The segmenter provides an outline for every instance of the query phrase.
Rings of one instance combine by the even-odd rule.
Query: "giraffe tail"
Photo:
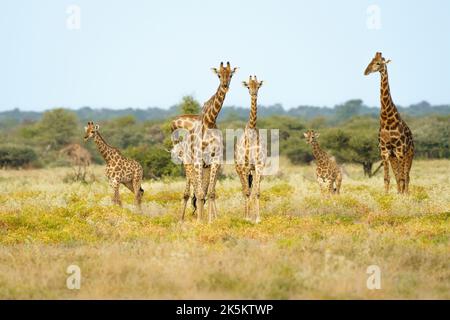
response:
[[[194,208],[193,214],[195,214],[195,213],[197,209],[197,199],[195,194],[194,194],[191,201],[192,205]],[[203,200],[204,205],[206,202],[206,200]]]
[[[251,188],[252,188],[253,177],[254,176],[250,173],[248,177],[248,187]]]
[[[197,199],[195,195],[195,193],[192,198],[192,205],[194,208],[193,214],[195,214],[195,213],[197,209]]]

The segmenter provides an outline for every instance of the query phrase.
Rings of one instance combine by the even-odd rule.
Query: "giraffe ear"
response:
[[[243,86],[247,88],[248,88],[248,83],[246,81],[242,81]]]
[[[100,127],[98,124],[96,125],[95,126],[95,130],[98,131]]]
[[[304,137],[307,138],[308,136],[309,135],[305,132],[304,134],[303,132]]]
[[[212,73],[218,74],[218,70],[216,68],[212,68],[210,69],[214,72]]]
[[[320,133],[315,133],[314,137],[315,136],[317,139],[320,135]]]
[[[263,85],[264,81],[260,81],[259,84],[258,88],[259,87],[261,87]]]
[[[86,127],[85,125],[84,130],[87,131],[88,129],[87,125]]]
[[[233,75],[238,69],[238,67],[234,67],[236,68],[233,68],[232,73]]]

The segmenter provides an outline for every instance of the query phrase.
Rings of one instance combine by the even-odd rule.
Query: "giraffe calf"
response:
[[[342,180],[342,173],[341,169],[337,164],[334,158],[329,156],[326,152],[321,149],[317,140],[320,134],[313,131],[314,130],[309,130],[303,134],[308,145],[309,143],[312,147],[313,155],[316,160],[316,178],[319,184],[322,193],[332,193],[339,194]]]
[[[136,160],[125,158],[118,149],[109,145],[103,138],[99,132],[99,125],[94,125],[94,122],[88,122],[88,124],[85,128],[85,135],[84,140],[86,141],[93,137],[99,151],[106,162],[106,170],[105,172],[110,184],[114,191],[113,199],[113,203],[121,206],[121,202],[119,192],[119,188],[121,184],[125,185],[135,196],[135,203],[139,210],[141,210],[141,202],[144,191],[141,186],[143,175],[143,168]]]

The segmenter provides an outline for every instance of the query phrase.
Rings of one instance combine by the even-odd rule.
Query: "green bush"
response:
[[[31,165],[32,163],[37,161],[37,156],[35,152],[32,148],[26,146],[7,145],[3,146],[0,146],[0,167],[13,168],[18,168]]]
[[[172,162],[170,153],[166,151],[162,145],[139,145],[141,146],[127,148],[124,152],[124,155],[128,157],[136,160],[143,166],[144,172],[144,178],[158,178],[166,176],[180,176],[182,171],[181,169],[181,165],[177,165]]]

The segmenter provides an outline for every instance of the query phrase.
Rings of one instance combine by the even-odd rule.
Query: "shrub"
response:
[[[141,146],[127,148],[124,152],[124,155],[131,158],[136,160],[143,166],[144,172],[144,178],[158,178],[166,176],[181,176],[181,166],[175,164],[171,161],[171,157],[170,153],[166,151],[162,145],[139,145]]]
[[[35,152],[32,148],[26,146],[7,145],[3,146],[0,146],[0,167],[14,168],[18,168],[28,166],[33,162],[37,161],[37,156]]]

